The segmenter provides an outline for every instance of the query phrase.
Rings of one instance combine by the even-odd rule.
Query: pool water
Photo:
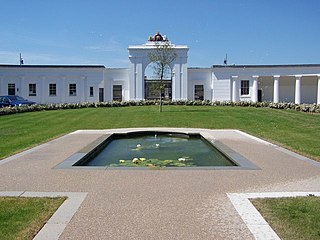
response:
[[[186,134],[165,133],[159,132],[149,132],[147,133],[138,133],[125,135],[117,134],[112,135],[112,140],[109,139],[105,146],[100,148],[93,157],[74,165],[91,166],[129,167],[184,167],[207,166],[235,166],[237,165],[199,134],[190,135]]]

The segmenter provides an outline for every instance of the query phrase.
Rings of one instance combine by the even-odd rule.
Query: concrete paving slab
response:
[[[67,224],[53,224],[47,223],[44,228],[42,228],[39,232],[33,239],[34,240],[58,240],[61,234],[65,228]]]
[[[268,239],[272,240],[281,239],[274,231],[254,206],[249,199],[262,198],[279,198],[288,197],[307,196],[312,195],[316,196],[320,196],[320,192],[313,192],[276,192],[254,193],[229,193],[227,194],[230,200],[239,214],[250,230],[255,238],[255,239],[259,239],[263,240]]]
[[[78,209],[88,193],[70,192],[22,192],[17,191],[13,192],[0,192],[0,196],[21,197],[40,197],[38,198],[49,197],[53,198],[56,197],[68,197],[64,202],[51,217],[34,238],[34,239],[39,240],[57,240],[60,236],[69,222]]]
[[[0,190],[0,197],[18,197],[20,196],[25,192],[21,191],[5,191],[1,192]]]
[[[51,224],[68,224],[76,211],[77,211],[87,194],[88,193],[73,193],[71,194],[65,194],[68,198],[60,207],[58,211],[54,213],[54,215],[49,219],[48,223]]]

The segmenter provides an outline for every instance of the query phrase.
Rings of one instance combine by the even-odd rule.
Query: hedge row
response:
[[[0,108],[0,115],[6,115],[18,113],[39,111],[52,110],[69,109],[92,108],[115,107],[136,106],[159,105],[159,100],[148,100],[146,101],[134,101],[112,102],[99,102],[91,103],[87,102],[81,103],[50,104],[40,104],[28,106],[21,106]],[[283,103],[261,102],[239,101],[241,102],[221,101],[211,101],[207,100],[201,101],[179,100],[177,101],[163,101],[163,105],[173,105],[196,106],[222,106],[253,107],[257,108],[261,107],[266,108],[283,109],[287,109],[305,112],[314,113],[320,113],[320,104],[303,104]]]

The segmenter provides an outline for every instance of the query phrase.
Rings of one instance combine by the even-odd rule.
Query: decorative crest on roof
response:
[[[153,42],[164,42],[168,41],[168,37],[167,39],[166,35],[163,35],[163,36],[159,33],[161,32],[157,32],[154,36],[149,36],[148,41]]]

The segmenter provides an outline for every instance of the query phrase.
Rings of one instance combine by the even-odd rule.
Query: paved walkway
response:
[[[242,155],[262,170],[146,170],[54,169],[54,167],[93,141],[112,130],[88,131],[78,131],[67,135],[18,155],[9,158],[0,162],[0,191],[59,192],[83,192],[87,194],[80,207],[63,232],[59,239],[253,239],[252,235],[229,200],[227,193],[292,191],[298,192],[305,191],[320,191],[320,167],[318,163],[312,164],[309,160],[238,131],[228,130],[178,129],[179,131],[194,132],[200,132],[216,139]],[[174,131],[177,129],[170,129],[160,128],[164,130]],[[127,131],[127,128],[119,131]]]

